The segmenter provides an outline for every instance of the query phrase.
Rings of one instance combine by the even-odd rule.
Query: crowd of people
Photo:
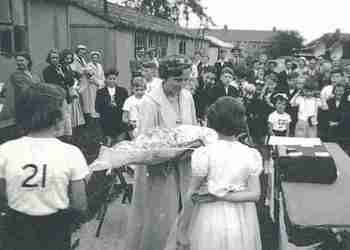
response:
[[[239,48],[232,49],[230,57],[227,51],[221,49],[218,61],[211,66],[207,54],[197,52],[191,59],[176,55],[158,59],[153,57],[140,60],[132,71],[130,91],[118,81],[119,72],[114,68],[102,68],[100,51],[89,51],[90,61],[86,58],[89,49],[80,44],[74,53],[70,50],[49,50],[47,57],[47,66],[40,77],[31,72],[31,59],[29,53],[20,53],[16,55],[17,70],[11,76],[5,88],[6,104],[12,107],[21,138],[7,142],[0,146],[0,196],[6,197],[9,208],[11,236],[8,243],[15,249],[33,248],[42,249],[52,244],[59,249],[66,249],[68,229],[63,227],[58,235],[55,225],[70,220],[65,210],[72,208],[80,212],[86,210],[86,199],[83,181],[89,173],[86,161],[78,148],[53,138],[57,137],[70,144],[77,128],[96,124],[101,127],[105,138],[104,142],[108,147],[122,140],[131,140],[139,134],[156,127],[172,128],[182,124],[208,126],[219,134],[219,142],[195,150],[191,161],[180,159],[152,166],[136,168],[134,193],[128,223],[126,242],[127,249],[190,249],[219,249],[260,250],[261,246],[258,219],[254,202],[258,201],[260,196],[260,183],[259,176],[262,170],[262,159],[258,151],[240,143],[238,139],[243,130],[254,144],[263,144],[267,136],[321,137],[325,141],[344,142],[348,136],[347,126],[350,122],[350,83],[347,67],[338,62],[313,57],[308,60],[302,57],[279,58],[270,61],[264,53],[249,63],[242,56]],[[201,195],[199,191],[203,186],[206,182],[209,194]],[[39,220],[45,225],[41,229],[35,226]],[[17,156],[18,149],[24,154],[20,160]],[[22,228],[23,223],[30,226]]]

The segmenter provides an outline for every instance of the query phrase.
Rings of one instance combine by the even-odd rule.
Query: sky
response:
[[[207,7],[207,13],[212,17],[218,28],[223,28],[225,24],[230,29],[242,29],[265,30],[272,30],[274,26],[279,30],[298,30],[304,38],[308,42],[319,37],[325,33],[333,32],[337,29],[344,33],[350,33],[350,1],[348,0],[252,0],[201,0],[202,5]],[[199,21],[195,18],[191,18],[190,27],[199,27]],[[115,2],[116,0],[109,0]]]

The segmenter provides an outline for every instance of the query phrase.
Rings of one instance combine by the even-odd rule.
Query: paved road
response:
[[[122,250],[124,247],[124,237],[126,233],[127,217],[127,211],[130,206],[129,204],[121,204],[120,198],[109,205],[107,213],[102,229],[100,237],[98,238],[95,237],[96,230],[98,225],[98,221],[94,220],[88,223],[83,226],[79,233],[80,237],[80,243],[76,250]],[[72,237],[76,238],[77,234]]]

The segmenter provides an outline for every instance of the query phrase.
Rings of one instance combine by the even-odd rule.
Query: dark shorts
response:
[[[39,250],[70,250],[70,237],[71,239],[70,227],[71,223],[68,214],[64,210],[51,215],[43,216],[32,216],[21,213],[11,209],[6,216],[6,231],[5,249],[12,250],[28,250],[32,249]]]
[[[273,130],[274,135],[277,136],[286,136],[287,132],[288,131],[279,131]]]

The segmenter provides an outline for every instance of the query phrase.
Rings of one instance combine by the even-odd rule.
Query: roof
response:
[[[174,35],[174,34],[191,38],[199,38],[194,34],[193,34],[186,29],[169,21],[165,19],[143,14],[132,8],[128,7],[120,6],[120,5],[108,2],[108,15],[105,15],[103,7],[100,0],[72,0],[72,4],[83,9],[91,14],[98,16],[102,19],[121,27],[131,28],[164,33]]]
[[[248,41],[251,42],[267,42],[277,33],[273,31],[261,30],[244,30],[222,29],[209,29],[211,30],[206,30],[206,34],[217,38],[221,40],[229,43],[236,42]]]
[[[325,33],[325,34],[321,36],[321,37],[314,40],[307,44],[306,47],[311,47],[316,46],[319,42],[323,41],[327,43],[333,36],[333,39],[336,33]],[[350,33],[338,33],[339,37],[338,36],[339,41],[344,42],[350,42]]]
[[[216,46],[223,48],[227,48],[232,49],[234,47],[232,43],[228,43],[221,40],[217,38],[212,36],[206,35],[205,38],[209,40],[209,42]]]

